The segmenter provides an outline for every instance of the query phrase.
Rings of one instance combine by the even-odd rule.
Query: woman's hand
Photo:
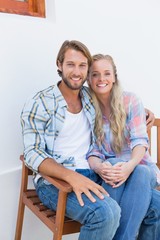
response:
[[[112,186],[114,185],[114,182],[112,180],[112,176],[111,178],[109,177],[108,179],[108,175],[110,176],[111,172],[112,174],[113,167],[111,163],[106,161],[107,162],[102,162],[102,160],[98,157],[94,156],[90,156],[88,160],[89,164],[92,170],[93,169],[104,181]]]
[[[113,167],[113,169],[117,169],[117,167],[119,167],[119,171],[116,170],[115,172],[113,171],[114,172],[114,176],[113,180],[116,184],[112,187],[116,188],[123,184],[128,178],[133,171],[135,167],[131,161],[127,162],[120,162],[116,163]]]
[[[104,163],[100,162],[102,163],[96,164],[96,168],[94,168],[94,170],[104,181],[112,186],[114,185],[114,182],[112,180],[112,175],[113,167],[111,163],[109,162],[102,162]]]
[[[101,164],[101,170],[100,168],[99,172],[97,172],[100,176],[105,182],[106,183],[112,186],[112,187],[116,185],[117,184],[116,179],[117,181],[117,176],[119,176],[118,174],[122,173],[121,172],[121,167],[117,165],[118,166],[114,165],[114,166],[109,162],[105,162]]]

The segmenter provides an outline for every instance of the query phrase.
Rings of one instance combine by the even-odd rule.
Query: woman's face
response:
[[[107,94],[105,93],[110,93],[111,90],[114,82],[115,82],[115,77],[113,68],[109,60],[103,59],[95,61],[94,61],[91,67],[89,77],[89,84],[92,89],[95,93],[96,95]]]

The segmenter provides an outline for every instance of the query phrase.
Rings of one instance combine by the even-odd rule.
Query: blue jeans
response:
[[[117,202],[121,208],[121,214],[120,225],[113,239],[116,240],[134,240],[136,239],[142,222],[146,214],[151,201],[152,190],[151,189],[156,183],[156,177],[152,171],[146,166],[142,165],[138,165],[134,170],[127,180],[124,184],[117,188],[113,188],[109,185],[104,183],[102,185],[108,192],[113,199],[117,201]],[[113,165],[118,162],[122,160],[116,158],[108,159]],[[154,240],[151,237],[150,240]]]
[[[99,240],[112,240],[115,233],[119,225],[120,215],[120,208],[116,201],[115,201],[110,197],[105,196],[104,200],[100,200],[97,196],[93,194],[96,199],[96,203],[92,203],[85,194],[82,194],[82,197],[85,204],[83,207],[81,207],[74,192],[68,193],[66,208],[66,216],[70,218],[80,222],[82,226],[80,231],[79,240],[86,240],[90,239]],[[35,186],[39,197],[42,202],[49,208],[55,211],[57,206],[57,202],[58,190],[54,186],[50,184],[46,184],[42,177]],[[97,183],[101,185],[102,181],[100,177],[90,169],[84,169],[76,171],[82,174]]]
[[[138,240],[159,240],[160,238],[160,191],[154,189],[153,191],[152,189],[152,196],[150,205],[146,215],[141,225],[138,237]]]

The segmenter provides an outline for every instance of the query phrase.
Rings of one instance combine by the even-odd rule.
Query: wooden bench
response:
[[[67,234],[76,233],[80,231],[81,224],[80,223],[66,217],[65,216],[65,210],[67,194],[72,191],[72,187],[67,183],[63,181],[58,179],[45,176],[43,176],[44,178],[55,186],[59,189],[59,192],[57,208],[56,212],[49,209],[42,204],[37,195],[35,189],[28,189],[28,182],[30,175],[32,178],[33,172],[25,166],[24,161],[23,155],[21,155],[20,158],[22,162],[22,172],[21,189],[20,193],[18,213],[15,240],[21,240],[22,229],[24,214],[24,209],[26,205],[54,234],[53,237],[54,240],[61,240],[63,235]]]
[[[43,176],[44,178],[55,186],[59,189],[58,203],[57,207],[57,211],[52,211],[43,205],[40,201],[36,193],[35,189],[28,189],[28,183],[29,177],[33,175],[33,172],[25,166],[24,161],[23,155],[21,155],[20,158],[22,162],[22,172],[21,189],[20,193],[18,213],[16,231],[15,236],[15,240],[20,240],[21,238],[22,229],[24,214],[24,210],[25,206],[27,206],[53,233],[53,240],[61,240],[63,235],[67,234],[76,233],[80,231],[81,224],[77,222],[65,217],[65,208],[66,204],[67,194],[72,191],[72,187],[67,183],[58,179],[45,176]],[[155,127],[157,133],[156,134],[157,156],[157,164],[160,169],[160,119],[155,119],[154,125],[148,133],[151,144],[152,142],[152,138],[153,136],[152,131]],[[151,146],[150,152],[152,152],[152,148]]]

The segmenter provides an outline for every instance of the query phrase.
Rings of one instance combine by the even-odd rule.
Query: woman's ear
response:
[[[116,81],[116,77],[114,75],[114,78],[112,82],[115,83]]]

